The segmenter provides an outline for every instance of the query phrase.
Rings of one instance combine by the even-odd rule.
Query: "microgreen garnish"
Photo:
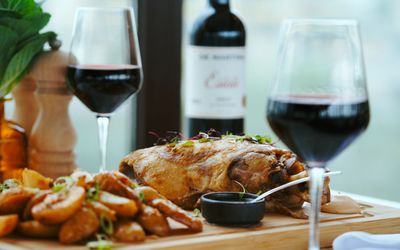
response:
[[[193,216],[195,217],[199,217],[201,213],[201,211],[197,208],[196,207],[193,211]]]
[[[114,232],[114,228],[113,223],[110,218],[106,217],[108,216],[101,215],[100,218],[100,224],[103,231],[105,233],[108,235],[112,235]]]
[[[198,142],[203,143],[209,142],[213,141],[209,138],[202,138],[198,140],[200,141]]]
[[[194,142],[190,140],[186,140],[188,141],[185,141],[179,144],[179,146],[184,147],[189,147],[194,145]]]
[[[258,143],[263,144],[268,143],[272,143],[272,138],[268,136],[265,136],[257,135],[253,137],[257,140]]]
[[[100,183],[96,182],[94,187],[89,188],[86,192],[86,196],[87,200],[92,201],[97,201],[99,198],[99,184]]]
[[[87,247],[92,250],[110,250],[113,248],[113,244],[112,241],[107,240],[107,238],[105,235],[101,234],[97,234],[96,237],[97,237],[97,241],[94,241],[88,242]]]
[[[62,190],[67,187],[71,187],[74,183],[74,179],[69,176],[65,176],[67,177],[60,177],[55,180],[53,184],[52,189],[54,192],[58,192]]]
[[[233,139],[239,142],[247,141],[252,143],[261,144],[273,144],[271,137],[267,136],[257,135],[235,135],[231,133],[227,133],[223,135],[215,129],[209,129],[206,133],[202,132],[195,136],[190,138],[184,138],[184,136],[178,132],[168,131],[165,137],[160,137],[157,133],[153,132],[149,132],[149,134],[155,136],[157,139],[155,145],[167,145],[171,147],[180,146],[192,146],[195,140],[197,140],[201,143],[209,142],[218,140],[223,139]]]
[[[239,182],[235,180],[233,181],[235,182],[242,188],[242,192],[239,193],[239,198],[242,199],[243,199],[244,195],[245,195],[246,191],[245,187]]]

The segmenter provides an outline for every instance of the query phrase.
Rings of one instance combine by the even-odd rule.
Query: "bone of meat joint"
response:
[[[270,144],[263,144],[231,138],[224,138],[217,140],[202,142],[193,139],[191,143],[179,143],[175,145],[165,145],[152,147],[135,151],[124,158],[120,164],[120,171],[126,174],[141,184],[150,186],[157,190],[169,200],[186,209],[194,209],[201,195],[209,192],[228,191],[242,191],[243,187],[250,193],[263,192],[298,178],[306,176],[304,165],[300,162],[292,152],[278,148]],[[302,209],[303,203],[309,199],[307,182],[281,191],[268,198],[266,203],[267,211],[289,214],[295,217],[302,218],[306,216]],[[329,178],[325,179],[322,201],[323,205],[330,201]]]

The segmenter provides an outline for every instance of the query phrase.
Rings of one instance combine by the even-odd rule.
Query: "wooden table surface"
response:
[[[117,244],[117,249],[130,250],[144,250],[155,249],[164,250],[175,249],[173,250],[188,249],[192,250],[201,249],[205,249],[209,250],[214,249],[250,249],[254,250],[259,249],[306,249],[308,240],[308,220],[296,219],[287,216],[275,214],[267,214],[262,222],[258,225],[246,228],[222,227],[205,223],[204,230],[202,233],[194,234],[182,234],[181,227],[176,223],[173,224],[176,235],[160,238],[151,237],[143,243],[135,244]],[[342,215],[322,213],[320,226],[321,230],[321,246],[330,249],[333,240],[342,233],[350,231],[363,231],[373,233],[400,233],[400,208],[394,208],[380,204],[370,203],[360,199],[359,203],[365,207],[365,214]],[[13,250],[43,249],[44,250],[79,250],[88,249],[84,246],[68,246],[62,245],[55,241],[49,241],[26,239],[18,237],[13,238],[5,238],[0,241],[0,249]]]

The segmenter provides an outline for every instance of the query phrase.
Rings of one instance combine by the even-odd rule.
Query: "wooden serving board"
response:
[[[152,249],[163,250],[179,250],[188,249],[192,250],[203,249],[223,249],[307,249],[308,237],[308,221],[275,214],[267,214],[260,224],[246,228],[222,227],[208,224],[205,221],[204,232],[196,234],[185,234],[177,223],[173,224],[175,228],[173,236],[161,238],[149,238],[144,243],[132,244],[116,244],[116,249],[127,250],[148,250]],[[352,231],[363,231],[373,233],[400,233],[400,210],[375,204],[359,202],[365,207],[364,215],[342,215],[322,213],[320,226],[321,232],[321,247],[330,247],[334,239],[339,235],[345,232]],[[33,249],[37,250],[41,249],[46,250],[80,250],[89,249],[84,246],[68,246],[59,244],[55,241],[24,239],[18,237],[0,239],[0,250],[27,250]]]

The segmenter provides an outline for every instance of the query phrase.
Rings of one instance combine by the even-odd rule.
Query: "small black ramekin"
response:
[[[265,199],[253,203],[249,202],[257,197],[257,195],[246,193],[245,194],[237,192],[217,192],[205,194],[201,198],[201,208],[202,216],[210,223],[229,226],[246,226],[259,223],[263,219],[265,211]]]

